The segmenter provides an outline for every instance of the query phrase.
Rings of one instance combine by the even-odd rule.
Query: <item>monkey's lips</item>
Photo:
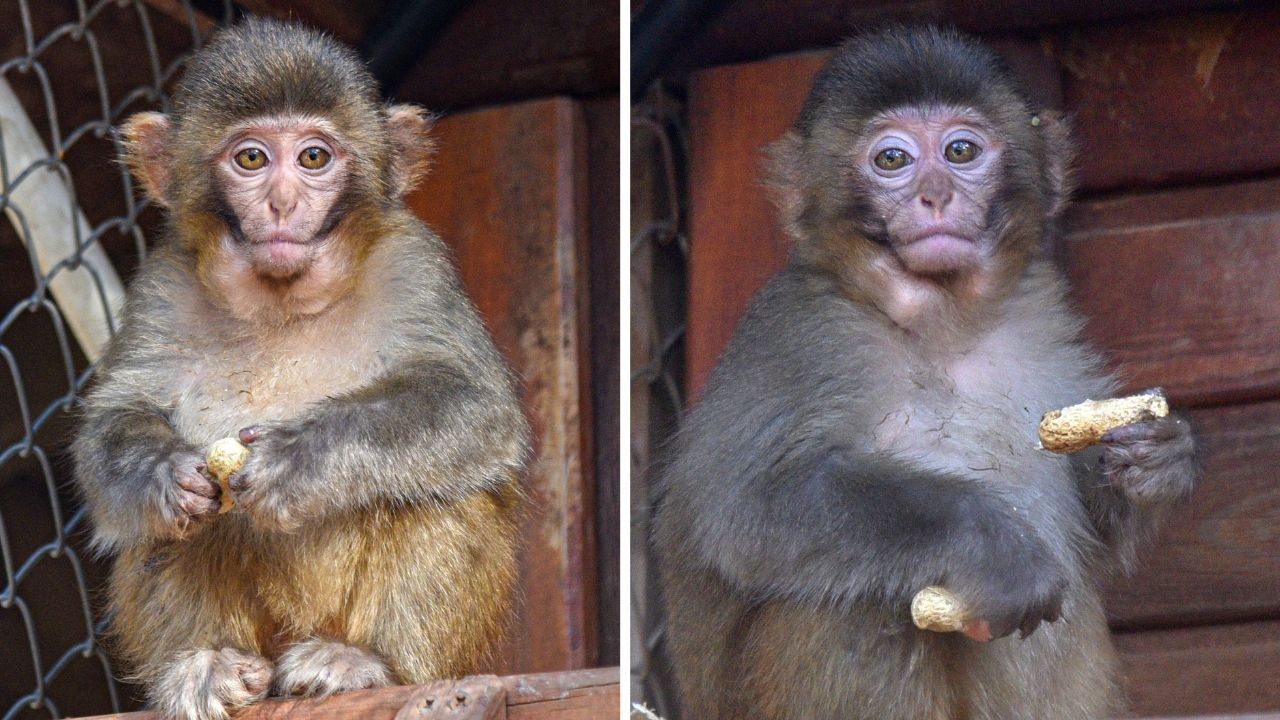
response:
[[[930,229],[923,232],[895,250],[909,271],[919,274],[944,274],[958,272],[978,265],[981,259],[981,253],[978,243],[949,229],[934,230]]]

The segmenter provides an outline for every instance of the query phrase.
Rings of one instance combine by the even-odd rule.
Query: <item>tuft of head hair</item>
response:
[[[851,38],[843,43],[815,78],[811,92],[794,128],[804,136],[819,119],[834,116],[868,118],[899,107],[955,106],[972,108],[996,122],[1013,112],[1030,121],[1031,104],[1007,65],[997,53],[977,40],[953,29],[928,26],[915,27],[895,24]]]

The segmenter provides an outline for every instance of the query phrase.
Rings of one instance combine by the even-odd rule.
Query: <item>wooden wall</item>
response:
[[[588,293],[587,137],[582,106],[564,97],[495,107],[446,117],[437,127],[441,147],[434,170],[409,199],[410,207],[441,235],[454,251],[465,288],[480,310],[498,346],[518,378],[519,393],[534,431],[534,457],[529,475],[530,509],[525,519],[521,574],[524,603],[499,666],[501,672],[533,672],[587,667],[596,661],[594,492],[592,458]]]
[[[1074,299],[1088,319],[1086,334],[1124,374],[1132,390],[1161,384],[1199,426],[1206,449],[1206,479],[1191,500],[1170,519],[1137,574],[1108,588],[1108,606],[1135,711],[1144,715],[1243,712],[1280,708],[1280,686],[1261,679],[1280,675],[1280,177],[1280,67],[1273,54],[1280,41],[1280,10],[1261,7],[1036,30],[993,39],[1046,103],[1066,109],[1075,119],[1081,190],[1056,253],[1074,286]],[[763,147],[791,123],[826,52],[812,52],[699,70],[689,82],[691,145],[689,374],[691,392],[699,390],[751,293],[784,262],[788,246],[759,182]]]

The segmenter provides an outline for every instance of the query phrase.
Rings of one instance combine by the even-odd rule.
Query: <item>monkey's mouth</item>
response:
[[[895,250],[910,272],[921,274],[943,274],[952,273],[974,267],[981,259],[979,244],[974,240],[959,234],[949,228],[929,229],[922,232]]]
[[[293,269],[297,264],[308,260],[311,252],[312,240],[301,238],[291,233],[277,231],[269,234],[259,242],[253,243],[258,247],[257,254],[272,267],[282,267]]]

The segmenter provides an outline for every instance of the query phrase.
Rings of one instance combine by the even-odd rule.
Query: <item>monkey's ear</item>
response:
[[[406,195],[428,171],[435,148],[435,140],[429,136],[436,118],[421,107],[408,104],[398,104],[388,108],[388,129],[391,137],[393,153],[392,162],[392,190],[398,198]]]
[[[798,235],[798,222],[803,209],[803,192],[801,179],[802,149],[802,139],[792,130],[788,130],[782,137],[765,148],[766,158],[765,183],[770,192],[770,196],[778,207],[782,226],[794,237]]]
[[[173,158],[171,152],[169,117],[156,111],[136,114],[127,119],[120,129],[122,140],[122,158],[152,200],[165,207],[170,205],[167,195]]]
[[[1075,188],[1075,147],[1070,138],[1070,123],[1061,113],[1054,111],[1042,111],[1033,116],[1032,122],[1037,125],[1043,138],[1045,150],[1045,165],[1043,170],[1049,195],[1048,210],[1049,217],[1058,217],[1065,208]]]

